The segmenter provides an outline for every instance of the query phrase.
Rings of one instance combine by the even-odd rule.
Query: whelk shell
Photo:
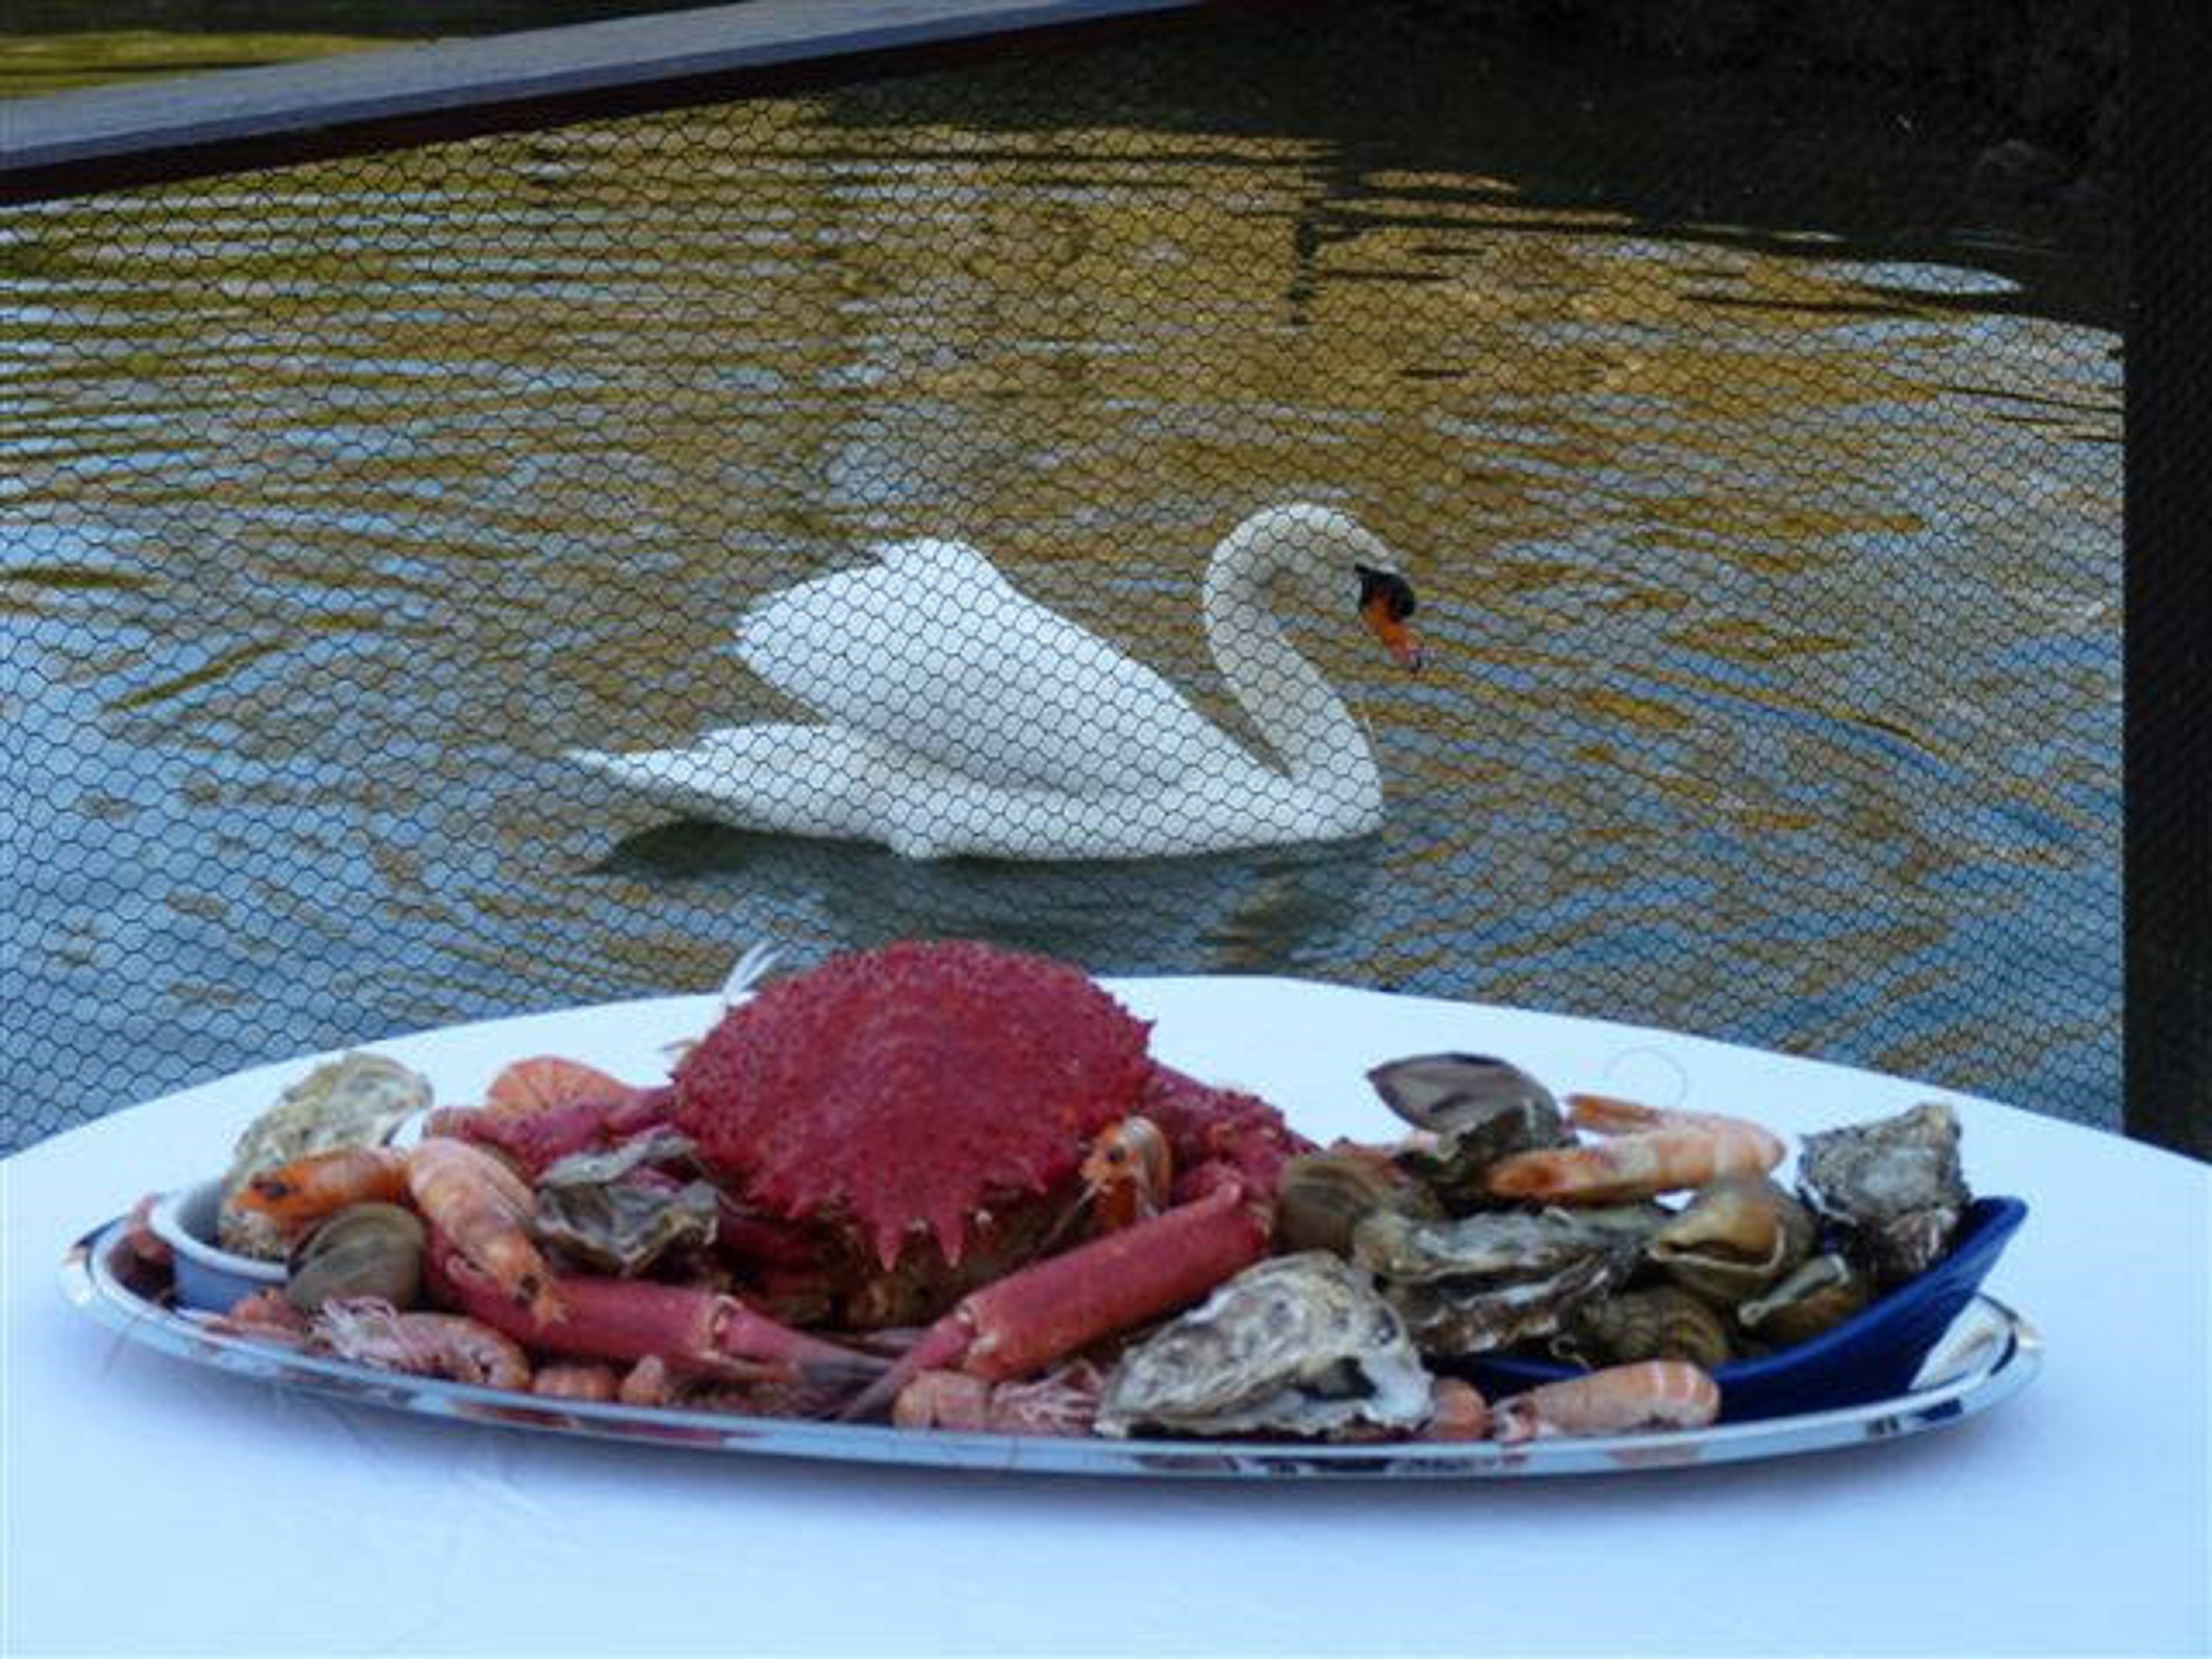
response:
[[[1733,1350],[1723,1317],[1700,1298],[1677,1286],[1659,1286],[1593,1299],[1579,1306],[1551,1347],[1559,1356],[1594,1368],[1650,1358],[1685,1359],[1710,1371],[1728,1361]]]
[[[1704,1188],[1674,1218],[1656,1231],[1647,1246],[1647,1256],[1678,1283],[1725,1310],[1761,1292],[1799,1265],[1812,1251],[1818,1231],[1816,1218],[1802,1203],[1767,1176],[1739,1176],[1723,1178]]]
[[[371,1297],[405,1310],[419,1298],[427,1236],[423,1221],[412,1212],[398,1205],[380,1202],[355,1205],[336,1212],[309,1234],[294,1251],[284,1291],[287,1300],[304,1313],[315,1314],[328,1301]]]
[[[1842,1255],[1830,1252],[1812,1258],[1763,1296],[1744,1303],[1735,1311],[1743,1328],[1760,1340],[1779,1346],[1793,1345],[1818,1335],[1863,1310],[1872,1300],[1873,1286]]]
[[[1408,1215],[1440,1218],[1441,1212],[1428,1190],[1400,1173],[1387,1154],[1348,1146],[1297,1156],[1285,1165],[1277,1186],[1277,1247],[1285,1253],[1322,1249],[1340,1255],[1349,1254],[1353,1230],[1366,1215],[1382,1209]]]

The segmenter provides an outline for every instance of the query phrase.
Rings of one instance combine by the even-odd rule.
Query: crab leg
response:
[[[1103,1338],[1189,1304],[1267,1253],[1273,1231],[1267,1216],[1246,1200],[1242,1185],[1233,1180],[1200,1199],[1033,1264],[969,1295],[935,1324],[843,1413],[852,1419],[881,1410],[923,1370],[953,1369],[994,1382],[1026,1376]]]
[[[791,1329],[753,1311],[734,1297],[681,1285],[577,1275],[556,1275],[551,1286],[566,1311],[558,1317],[541,1318],[515,1301],[441,1239],[430,1250],[434,1285],[447,1299],[532,1350],[585,1358],[628,1361],[658,1356],[677,1369],[743,1382],[803,1374],[821,1379],[871,1377],[885,1368],[884,1360]]]

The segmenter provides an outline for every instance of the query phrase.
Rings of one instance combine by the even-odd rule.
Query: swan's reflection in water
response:
[[[917,862],[867,846],[741,831],[702,820],[678,820],[624,838],[592,873],[661,886],[679,883],[693,903],[722,904],[730,915],[773,915],[794,960],[908,937],[976,937],[1066,957],[1098,973],[1285,972],[1325,959],[1346,932],[1365,927],[1383,841],[1376,836],[1322,845],[1141,861],[1074,861],[1040,864],[975,859]]]

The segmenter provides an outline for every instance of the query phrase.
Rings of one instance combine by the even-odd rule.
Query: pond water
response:
[[[1977,203],[1966,187],[1979,134],[1858,86],[1512,51],[1474,33],[1247,21],[1156,45],[31,208],[0,217],[6,461],[0,503],[0,692],[7,720],[5,1145],[238,1065],[459,1019],[711,985],[748,940],[775,939],[796,959],[908,933],[973,933],[1060,951],[1100,972],[1291,972],[1677,1027],[1897,1072],[2106,1126],[2118,1122],[2121,265],[2112,238],[2081,216]],[[749,603],[896,534],[965,534],[1030,592],[1134,651],[1227,718],[1194,608],[1205,549],[1249,507],[1300,495],[1347,507],[1407,555],[1431,663],[1407,678],[1318,615],[1296,629],[1374,731],[1390,802],[1383,830],[1347,844],[1133,864],[909,863],[881,851],[672,823],[580,777],[564,748],[662,746],[736,720],[789,714],[725,647]]]

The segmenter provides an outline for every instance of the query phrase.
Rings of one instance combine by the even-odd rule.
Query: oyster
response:
[[[1344,1146],[1294,1157],[1285,1167],[1277,1187],[1277,1242],[1285,1254],[1312,1249],[1348,1255],[1352,1232],[1360,1219],[1379,1209],[1416,1217],[1441,1219],[1442,1212],[1431,1191],[1401,1174],[1388,1156]]]
[[[665,1180],[639,1180],[637,1172],[655,1163],[690,1160],[695,1143],[672,1130],[658,1129],[605,1153],[576,1153],[550,1166],[538,1178],[532,1231],[540,1243],[553,1245],[602,1273],[635,1277],[678,1247],[711,1247],[716,1237],[720,1218],[715,1188],[704,1179],[678,1185]]]
[[[1890,1118],[1804,1135],[1798,1168],[1799,1191],[1819,1214],[1835,1224],[1844,1237],[1847,1251],[1868,1267],[1880,1285],[1913,1278],[1943,1256],[1970,1200],[1959,1157],[1960,1125],[1955,1112],[1946,1104],[1930,1102]]]
[[[1125,1354],[1109,1382],[1094,1425],[1102,1435],[1125,1436],[1141,1426],[1192,1436],[1267,1433],[1322,1436],[1358,1427],[1406,1431],[1424,1424],[1431,1412],[1431,1383],[1398,1317],[1359,1271],[1327,1252],[1310,1251],[1266,1260],[1219,1286],[1203,1305],[1171,1322]]]
[[[1697,1297],[1677,1286],[1666,1285],[1591,1299],[1578,1306],[1550,1346],[1557,1355],[1597,1370],[1611,1364],[1658,1358],[1683,1359],[1709,1371],[1727,1362],[1732,1352],[1729,1333],[1721,1316]]]
[[[1641,1255],[1639,1237],[1612,1226],[1588,1224],[1559,1211],[1540,1212],[1499,1212],[1431,1224],[1382,1212],[1363,1219],[1353,1234],[1353,1260],[1376,1274],[1387,1300],[1403,1316],[1418,1347],[1428,1355],[1463,1356],[1489,1352],[1556,1333],[1577,1305],[1626,1279]]]
[[[1398,1154],[1400,1166],[1431,1188],[1454,1212],[1473,1211],[1491,1202],[1482,1178],[1491,1164],[1512,1152],[1569,1146],[1574,1139],[1556,1100],[1542,1084],[1504,1060],[1488,1056],[1441,1053],[1401,1059],[1370,1069],[1367,1079],[1395,1115],[1434,1136],[1431,1144],[1407,1147]]]
[[[288,1089],[240,1134],[222,1184],[217,1222],[218,1243],[227,1250],[265,1260],[283,1261],[287,1254],[286,1240],[271,1218],[237,1207],[232,1200],[252,1177],[307,1154],[343,1146],[380,1145],[407,1117],[431,1104],[433,1090],[426,1079],[396,1061],[371,1053],[354,1052],[318,1066]]]
[[[315,1314],[329,1301],[374,1297],[404,1310],[419,1297],[427,1237],[424,1222],[410,1210],[390,1203],[362,1203],[338,1211],[307,1236],[292,1253],[285,1291],[286,1299],[304,1313]]]
[[[1872,1285],[1842,1255],[1831,1252],[1813,1257],[1763,1296],[1743,1303],[1735,1311],[1740,1325],[1759,1340],[1781,1347],[1808,1340],[1864,1309],[1872,1299]]]
[[[1680,1213],[1653,1233],[1646,1246],[1646,1255],[1674,1281],[1723,1309],[1729,1309],[1773,1285],[1810,1255],[1819,1231],[1816,1219],[1804,1204],[1765,1176],[1738,1176],[1722,1178],[1702,1188]]]

